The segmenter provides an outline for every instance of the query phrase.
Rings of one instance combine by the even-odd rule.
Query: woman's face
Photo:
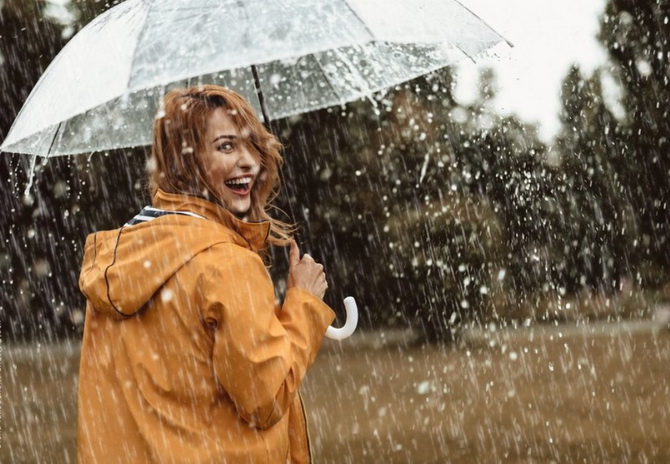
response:
[[[208,170],[209,182],[216,188],[219,195],[229,205],[228,209],[239,217],[243,217],[249,210],[251,206],[251,191],[257,179],[260,169],[260,155],[254,148],[247,136],[241,133],[229,115],[229,109],[220,106],[210,115],[205,135],[206,151],[204,158]]]

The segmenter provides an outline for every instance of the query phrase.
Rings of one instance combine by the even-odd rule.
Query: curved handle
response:
[[[330,326],[328,327],[325,336],[331,339],[340,341],[347,338],[353,334],[357,326],[358,320],[358,310],[356,302],[353,297],[348,297],[344,299],[344,303],[346,312],[346,321],[343,327],[337,328]]]

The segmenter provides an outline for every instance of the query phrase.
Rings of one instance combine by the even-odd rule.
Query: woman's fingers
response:
[[[293,269],[290,276],[292,285],[305,289],[316,295],[317,297],[322,298],[327,287],[327,282],[325,273],[323,270],[322,266],[302,260],[300,264]]]
[[[308,253],[300,256],[300,250],[294,239],[290,242],[289,261],[290,266],[287,284],[289,288],[294,286],[302,288],[309,291],[318,297],[322,299],[328,286],[326,276],[323,265],[316,262],[312,256]]]
[[[290,245],[289,259],[290,267],[293,267],[300,263],[300,251],[298,246],[295,240],[291,240]]]

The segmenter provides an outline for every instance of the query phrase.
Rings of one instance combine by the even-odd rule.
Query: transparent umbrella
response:
[[[465,56],[473,57],[506,41],[456,0],[208,0],[127,0],[96,18],[72,38],[39,80],[0,147],[2,151],[47,156],[67,155],[150,144],[151,127],[161,98],[169,88],[205,83],[227,86],[247,98],[265,122],[354,100],[445,66]]]

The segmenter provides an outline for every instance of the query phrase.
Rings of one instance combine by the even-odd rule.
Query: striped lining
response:
[[[131,226],[139,223],[146,222],[151,220],[165,215],[174,214],[190,216],[198,218],[205,219],[203,216],[190,212],[186,211],[177,211],[163,210],[149,206],[145,206],[140,213],[139,213],[133,218],[124,225],[127,226]]]

